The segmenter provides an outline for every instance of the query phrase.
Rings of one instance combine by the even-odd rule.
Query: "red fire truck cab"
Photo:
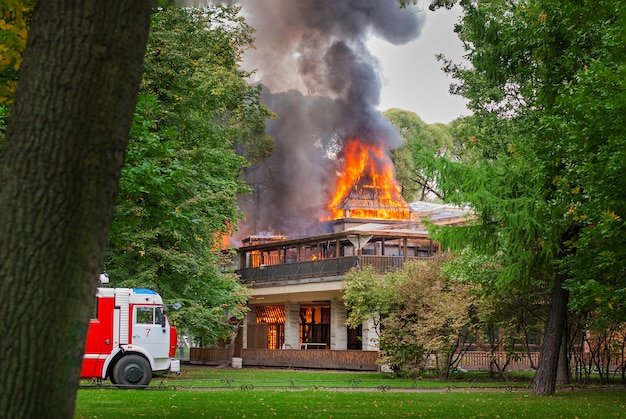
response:
[[[112,383],[123,386],[147,386],[150,382],[154,371],[169,370],[176,373],[180,373],[180,360],[173,359],[177,345],[177,331],[169,322],[161,296],[152,290],[140,288],[97,288],[95,317],[90,321],[81,373],[81,378],[110,379]]]

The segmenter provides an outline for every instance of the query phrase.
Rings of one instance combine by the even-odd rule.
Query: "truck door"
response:
[[[132,343],[143,347],[149,351],[155,359],[162,358],[169,358],[170,332],[170,328],[163,307],[135,305],[133,310]]]
[[[113,346],[113,312],[114,300],[112,296],[102,295],[107,293],[99,289],[95,301],[95,310],[89,325],[86,342],[81,373],[81,377],[85,378],[98,377],[102,377],[102,372],[103,366],[107,357],[111,353]]]

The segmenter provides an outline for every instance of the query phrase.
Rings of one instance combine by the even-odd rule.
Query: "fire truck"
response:
[[[153,290],[141,288],[97,288],[95,318],[90,320],[80,378],[110,379],[113,384],[129,387],[144,387],[150,383],[154,371],[170,370],[175,373],[180,373],[180,360],[173,359],[177,345],[177,330],[169,322],[161,296]],[[107,275],[100,275],[101,284],[109,281]]]

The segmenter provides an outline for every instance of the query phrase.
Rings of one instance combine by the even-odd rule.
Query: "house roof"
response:
[[[428,239],[428,232],[421,221],[425,218],[438,225],[454,225],[464,223],[467,219],[468,211],[451,205],[422,202],[409,203],[413,221],[404,221],[366,220],[350,219],[350,226],[341,231],[300,238],[280,240],[275,240],[270,243],[263,243],[253,244],[241,247],[239,251],[266,250],[274,249],[278,247],[285,248],[336,240],[348,240],[348,236],[353,234],[366,235],[381,238],[397,238]]]

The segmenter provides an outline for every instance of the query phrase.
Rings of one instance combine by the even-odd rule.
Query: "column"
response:
[[[347,311],[342,299],[331,299],[330,328],[330,345],[331,343],[330,350],[347,350],[347,327],[345,323],[347,318]]]
[[[285,339],[284,343],[286,349],[300,349],[300,307],[299,303],[285,302]]]
[[[375,324],[371,319],[364,322],[362,326],[362,350],[376,351],[379,350],[379,339]]]
[[[248,346],[247,339],[248,341],[248,324],[254,324],[256,321],[256,310],[255,306],[251,306],[249,312],[245,314],[243,321],[241,333],[242,333],[242,348],[247,350]]]

